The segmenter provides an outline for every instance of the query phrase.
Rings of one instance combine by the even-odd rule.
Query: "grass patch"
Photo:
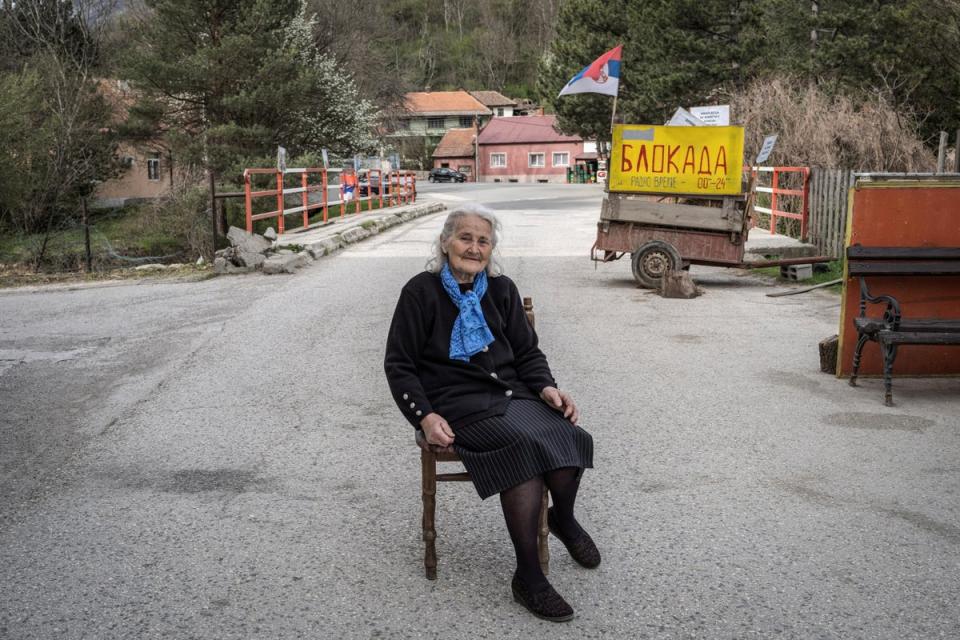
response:
[[[68,272],[45,272],[35,273],[29,268],[13,265],[0,265],[0,288],[61,284],[66,285],[79,285],[90,283],[116,282],[138,280],[145,280],[200,281],[215,277],[215,273],[209,265],[200,266],[186,264],[181,266],[157,271],[138,271],[132,268],[103,271],[95,271],[88,273],[82,271]]]
[[[822,264],[827,267],[825,271],[819,271],[823,266],[814,265],[814,272],[812,277],[798,282],[807,285],[814,285],[839,279],[843,277],[843,260],[837,260]],[[765,267],[750,270],[753,272],[775,278],[779,282],[796,282],[782,277],[780,273],[780,266],[774,267]],[[828,288],[828,290],[838,292],[841,290],[841,283]]]

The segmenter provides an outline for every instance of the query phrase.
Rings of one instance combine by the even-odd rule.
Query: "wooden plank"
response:
[[[880,331],[877,335],[878,341],[882,344],[912,344],[935,345],[960,345],[960,333],[950,332],[937,333]]]
[[[847,254],[850,259],[888,259],[921,260],[960,260],[960,248],[954,247],[870,247],[855,245],[848,248]]]
[[[723,208],[717,208],[686,204],[665,203],[611,193],[604,201],[601,211],[601,219],[682,228],[729,232],[740,231],[743,221],[743,213],[738,204],[738,200],[734,198],[725,199]]]
[[[812,220],[815,236],[815,245],[820,254],[826,253],[826,249],[827,245],[825,236],[824,211],[823,185],[827,171],[821,168],[815,168],[813,171],[813,184],[811,190],[811,212]]]
[[[960,274],[960,261],[878,261],[848,260],[848,267],[850,275],[885,275],[920,276],[955,275]]]

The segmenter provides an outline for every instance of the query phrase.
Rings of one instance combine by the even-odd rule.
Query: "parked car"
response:
[[[443,181],[450,182],[465,182],[467,178],[465,174],[450,168],[436,168],[431,170],[428,177],[428,181],[433,182],[439,182]]]

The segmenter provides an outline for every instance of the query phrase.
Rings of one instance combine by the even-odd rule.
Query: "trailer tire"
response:
[[[646,288],[655,289],[660,287],[664,274],[669,270],[675,271],[683,268],[683,262],[679,253],[671,244],[661,241],[652,241],[643,245],[633,252],[631,261],[633,274],[639,285]]]

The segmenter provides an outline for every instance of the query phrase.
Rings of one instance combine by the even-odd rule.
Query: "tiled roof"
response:
[[[517,102],[508,98],[496,91],[471,91],[470,94],[480,102],[488,107],[516,106]]]
[[[451,157],[474,157],[474,128],[458,128],[448,130],[432,154],[434,158]]]
[[[487,115],[491,113],[485,106],[465,91],[442,91],[438,92],[410,92],[405,95],[404,106],[408,114],[425,116],[436,115]]]
[[[563,135],[555,129],[556,116],[551,115],[543,116],[521,116],[493,118],[482,130],[479,137],[479,144],[501,144],[551,142],[579,142],[583,140],[579,136]]]

